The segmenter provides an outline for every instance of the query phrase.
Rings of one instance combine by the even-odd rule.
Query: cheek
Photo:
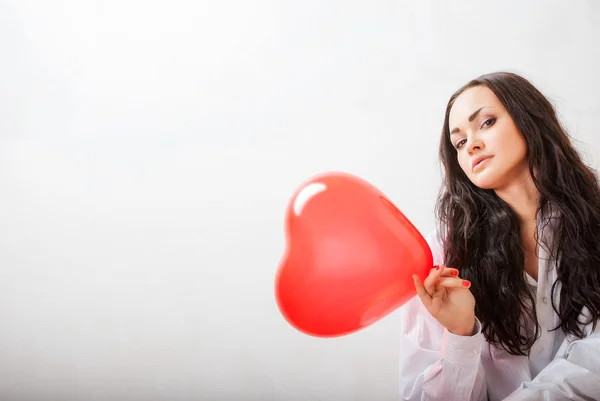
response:
[[[467,155],[463,152],[459,152],[457,159],[459,164],[461,168],[465,173],[465,174],[469,175],[470,171],[469,164],[469,160],[468,155]]]
[[[514,162],[521,162],[525,159],[527,151],[527,146],[525,140],[517,133],[512,133],[511,140],[500,143],[501,147],[501,152],[507,160],[511,160]]]
[[[527,152],[527,145],[524,139],[520,137],[519,138],[519,145],[520,147],[518,151],[522,159],[526,158]]]
[[[500,152],[509,154],[514,153],[522,153],[523,149],[526,148],[526,143],[523,137],[514,125],[507,121],[503,121],[503,123],[492,128],[488,140],[490,147],[496,152],[500,153]]]

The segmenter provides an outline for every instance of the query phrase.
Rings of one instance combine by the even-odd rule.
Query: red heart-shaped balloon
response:
[[[309,180],[297,189],[287,207],[285,220],[286,248],[275,278],[275,295],[280,312],[293,327],[306,334],[319,337],[335,337],[352,333],[372,324],[401,306],[416,294],[412,275],[416,273],[423,281],[433,266],[432,253],[425,239],[407,218],[375,187],[359,177],[345,173],[334,172],[319,175]]]

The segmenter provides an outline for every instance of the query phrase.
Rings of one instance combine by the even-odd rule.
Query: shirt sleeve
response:
[[[558,401],[567,400],[583,401],[600,399],[600,322],[594,331],[589,329],[586,338],[573,340],[568,335],[553,361],[547,366],[532,380],[521,384],[518,389],[509,396],[505,401]]]
[[[400,308],[401,332],[400,365],[400,394],[403,400],[414,401],[458,400],[473,401],[487,401],[487,393],[484,372],[481,361],[481,353],[484,341],[480,323],[476,320],[476,333],[471,336],[461,336],[450,333],[431,316],[418,297],[414,297]],[[441,243],[435,231],[427,237],[436,264],[442,263]]]

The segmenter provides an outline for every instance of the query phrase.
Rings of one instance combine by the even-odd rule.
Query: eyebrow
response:
[[[485,108],[490,106],[483,106],[471,114],[468,119],[469,122],[472,122],[477,116],[481,111],[484,107]],[[457,127],[451,131],[450,135],[452,135],[459,132],[461,130]]]

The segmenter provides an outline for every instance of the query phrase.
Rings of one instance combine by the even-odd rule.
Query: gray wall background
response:
[[[341,170],[360,175],[383,190],[423,233],[433,228],[433,207],[441,176],[436,154],[445,103],[455,89],[479,74],[502,69],[521,73],[538,85],[555,103],[567,127],[594,168],[599,166],[600,66],[600,3],[593,1],[314,1],[204,1],[66,0],[62,1],[4,0],[0,3],[0,326],[0,399],[7,400],[398,400],[398,356],[401,351],[397,313],[352,336],[326,340],[299,334],[283,320],[273,300],[273,277],[284,247],[283,214],[290,195],[303,180],[322,171]]]

